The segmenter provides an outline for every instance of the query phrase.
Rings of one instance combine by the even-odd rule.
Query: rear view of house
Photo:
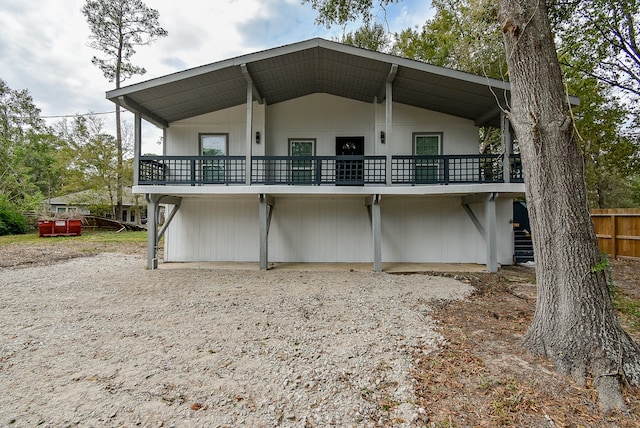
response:
[[[519,155],[513,155],[509,125],[500,107],[508,104],[509,83],[318,39],[314,39],[199,67],[108,92],[107,98],[136,114],[136,127],[134,192],[147,195],[149,236],[148,268],[156,268],[159,236],[164,234],[164,260],[168,262],[205,261],[253,261],[266,270],[271,262],[371,262],[374,270],[382,271],[384,262],[441,262],[486,264],[489,272],[513,261],[512,199],[525,195]],[[162,156],[140,156],[142,118],[164,129],[164,152]],[[503,154],[496,155],[478,154],[480,126],[502,128]],[[158,232],[158,205],[167,205],[167,219]]]

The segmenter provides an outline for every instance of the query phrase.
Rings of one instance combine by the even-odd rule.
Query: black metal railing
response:
[[[500,183],[504,182],[503,176],[502,155],[455,155],[415,156],[392,156],[392,175],[391,180],[392,184],[436,184],[467,183]]]
[[[348,186],[371,185],[386,185],[386,156],[254,156],[251,160],[251,184],[276,185],[343,185]],[[504,183],[503,155],[442,155],[436,156],[394,155],[391,162],[391,184],[402,185],[485,183]],[[138,184],[143,185],[164,185],[168,184],[193,185],[217,184],[222,185],[246,184],[246,157],[242,156],[140,156]],[[509,182],[523,183],[521,155],[509,155]]]
[[[140,156],[138,183],[142,185],[149,184],[184,184],[191,185],[214,184],[245,184],[246,180],[245,165],[247,159],[243,156]]]
[[[252,169],[251,180],[252,184],[283,185],[349,185],[386,184],[386,156],[258,156],[252,158]]]
[[[522,162],[520,154],[512,154],[509,156],[510,168],[510,181],[516,183],[524,183],[524,178],[522,166]]]

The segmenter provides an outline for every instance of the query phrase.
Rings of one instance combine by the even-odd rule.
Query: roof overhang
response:
[[[365,102],[383,102],[385,95],[385,84],[390,81],[393,91],[393,101],[472,120],[477,125],[499,126],[500,109],[508,105],[509,83],[382,53],[371,51],[321,39],[313,39],[242,56],[172,74],[107,92],[106,98],[161,127],[167,127],[173,122],[243,104],[247,102],[247,85],[252,84],[254,100],[274,104],[315,93],[325,93]]]

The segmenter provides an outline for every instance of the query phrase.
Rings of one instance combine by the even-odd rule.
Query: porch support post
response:
[[[510,175],[511,169],[510,160],[510,156],[513,150],[513,144],[511,136],[510,127],[510,123],[508,117],[502,110],[500,114],[501,132],[502,143],[503,161],[503,178],[505,183],[510,183]]]
[[[134,118],[134,154],[133,171],[134,175],[133,180],[133,186],[138,185],[139,179],[139,167],[141,152],[142,129],[141,116],[139,113],[135,113]]]
[[[498,193],[493,192],[488,194],[463,197],[462,202],[463,207],[485,241],[487,250],[487,262],[486,260],[487,271],[491,273],[497,272],[498,268],[497,253],[497,231],[496,208],[496,201]],[[484,206],[485,221],[483,226],[469,205],[482,202]]]
[[[496,203],[497,193],[491,193],[488,197],[485,203],[485,226],[486,234],[487,258],[487,271],[491,273],[497,272],[498,268],[497,251],[497,232],[496,209]]]
[[[158,197],[157,195],[147,194],[145,196],[147,203],[147,269],[151,270],[156,269],[158,264],[157,255],[157,238],[158,234],[157,227],[158,221],[157,217]]]
[[[368,197],[365,202],[369,211],[372,230],[373,247],[374,271],[377,272],[382,272],[382,256],[381,233],[381,215],[380,206],[381,194],[376,194]]]
[[[259,259],[260,270],[268,270],[268,237],[272,215],[273,209],[275,202],[274,198],[272,196],[265,194],[259,194],[260,202],[259,210],[260,224],[260,261]]]

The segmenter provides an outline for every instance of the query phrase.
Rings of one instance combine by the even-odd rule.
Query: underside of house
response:
[[[520,157],[514,153],[509,124],[500,106],[508,105],[508,83],[320,39],[314,39],[203,66],[108,92],[106,98],[135,113],[134,193],[145,194],[148,204],[148,268],[157,268],[157,245],[164,235],[164,262],[215,261],[258,262],[263,270],[272,262],[371,262],[374,270],[381,271],[383,262],[415,262],[480,263],[495,272],[499,264],[512,264],[514,254],[512,200],[525,195]],[[140,156],[142,119],[164,129],[164,152],[162,156]],[[501,154],[479,154],[479,128],[485,126],[502,129]],[[166,220],[159,227],[159,206],[166,206]]]

